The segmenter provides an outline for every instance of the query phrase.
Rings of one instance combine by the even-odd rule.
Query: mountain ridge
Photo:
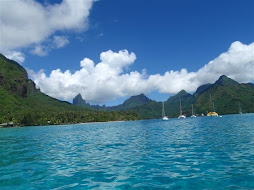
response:
[[[179,108],[180,98],[182,103],[183,114],[190,116],[191,114],[191,105],[193,104],[196,111],[199,115],[204,114],[211,111],[209,99],[211,93],[216,110],[219,114],[223,114],[238,113],[239,109],[238,105],[241,104],[243,108],[244,112],[254,112],[254,103],[250,100],[254,99],[254,84],[250,83],[245,84],[241,84],[225,75],[221,75],[215,83],[211,84],[210,83],[199,86],[196,91],[192,94],[188,93],[184,90],[182,90],[174,96],[170,96],[166,102],[165,100],[165,108],[166,114],[172,117],[178,117],[180,111]],[[140,117],[145,119],[152,118],[161,118],[161,102],[157,102],[146,97],[149,101],[127,108],[127,109],[136,110]],[[109,107],[103,107],[104,110],[121,110],[126,108],[122,106],[124,103],[117,106]],[[136,96],[132,96],[125,101],[132,99]]]
[[[88,103],[86,103],[86,99],[85,101],[79,93],[75,98],[74,96],[73,103],[75,105],[84,106],[100,110],[123,110],[130,109],[134,108],[143,104],[145,104],[151,101],[153,101],[149,99],[149,98],[142,93],[141,94],[133,96],[132,96],[124,101],[123,103],[115,106],[108,106],[108,107],[104,105],[103,106],[95,105],[91,105]]]

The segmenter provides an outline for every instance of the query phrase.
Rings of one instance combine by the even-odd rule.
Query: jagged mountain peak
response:
[[[184,90],[181,90],[180,92],[175,95],[170,97],[168,100],[173,99],[177,99],[187,97],[192,95],[188,93]]]
[[[219,78],[215,83],[215,84],[224,86],[227,85],[237,84],[239,83],[234,80],[230,78],[225,75],[223,75],[219,77]]]
[[[81,94],[80,93],[75,97],[78,98],[82,98],[83,99]]]
[[[146,103],[150,101],[150,99],[142,93],[139,95],[131,96],[129,99],[125,100],[123,104],[126,105],[136,103],[140,104],[141,102],[141,104]]]
[[[182,90],[176,95],[180,96],[184,96],[190,94],[188,93],[184,90]]]
[[[234,80],[230,78],[225,75],[221,75],[223,76],[220,76],[218,80],[213,84],[210,84],[210,83],[199,86],[194,94],[194,96],[196,96],[200,95],[205,92],[211,88],[215,85],[225,86],[235,84],[240,84]]]
[[[79,93],[73,100],[73,105],[78,105],[83,106],[87,105],[86,101],[82,98],[81,94]]]

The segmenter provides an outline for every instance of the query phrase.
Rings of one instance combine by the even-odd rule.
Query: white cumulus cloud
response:
[[[41,50],[39,49],[39,45],[49,38],[52,35],[56,32],[70,30],[80,31],[88,28],[88,18],[92,5],[95,0],[64,0],[59,4],[54,4],[44,5],[34,0],[2,0],[0,3],[0,51],[6,54],[7,51],[34,46],[34,53],[39,52],[38,54],[43,54]],[[60,36],[53,37],[53,42],[56,48],[64,47],[69,42],[67,38],[64,38]]]
[[[254,77],[254,42],[248,45],[242,43],[238,41],[232,43],[228,51],[224,53],[223,53],[203,67],[197,72],[198,79],[204,83],[211,82],[215,82],[215,81],[220,75],[224,74],[231,78],[236,80],[239,82],[248,82],[253,81]]]
[[[195,72],[188,72],[186,68],[179,71],[166,71],[164,75],[157,74],[151,75],[147,75],[145,71],[140,72],[136,71],[126,72],[126,68],[133,64],[136,59],[136,55],[125,50],[114,52],[110,50],[101,53],[100,58],[101,61],[97,64],[88,58],[84,58],[80,63],[81,69],[73,73],[68,70],[63,72],[59,69],[53,70],[48,77],[43,70],[37,73],[30,71],[29,72],[30,77],[34,80],[37,86],[45,93],[56,98],[68,100],[72,99],[80,92],[83,98],[92,103],[103,103],[120,97],[136,95],[142,93],[148,93],[152,91],[157,91],[163,93],[174,94],[183,89],[189,92],[194,92],[199,85],[215,82],[220,76],[224,74],[239,82],[250,82],[254,80],[254,43],[247,45],[237,41],[237,42],[232,43],[228,51],[222,54]]]

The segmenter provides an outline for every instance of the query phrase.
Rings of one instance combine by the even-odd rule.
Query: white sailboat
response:
[[[239,102],[239,114],[242,114],[242,110]]]
[[[186,118],[186,116],[182,114],[182,110],[181,101],[181,97],[180,100],[180,114],[178,118],[178,119],[185,118]]]
[[[165,115],[164,102],[162,102],[162,120],[166,121],[167,119],[168,121],[168,117]]]
[[[194,113],[193,103],[192,105],[192,113],[191,117],[196,117],[196,115]]]

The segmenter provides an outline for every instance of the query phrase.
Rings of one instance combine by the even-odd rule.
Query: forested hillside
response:
[[[16,62],[8,59],[0,54],[0,123],[7,123],[14,122],[15,125],[35,125],[58,124],[70,123],[91,122],[104,121],[127,120],[135,120],[139,118],[136,113],[132,111],[124,111],[120,112],[112,111],[113,112],[98,111],[88,107],[75,106],[69,103],[55,99],[46,95],[36,88],[34,82],[28,78],[26,70]]]

